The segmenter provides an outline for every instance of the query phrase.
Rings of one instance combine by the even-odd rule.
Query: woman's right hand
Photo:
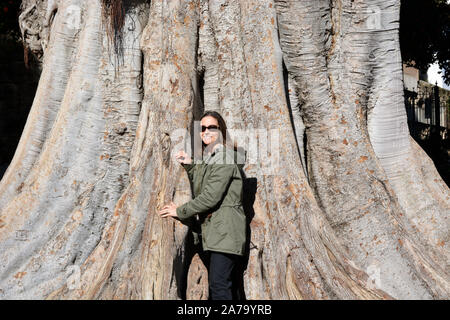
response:
[[[192,163],[192,159],[191,158],[184,150],[180,150],[175,156],[177,161],[181,164],[190,164]]]

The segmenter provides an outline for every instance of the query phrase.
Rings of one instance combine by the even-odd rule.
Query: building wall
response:
[[[420,79],[420,71],[413,67],[408,67],[403,63],[403,74],[405,94],[405,102],[408,114],[408,121],[412,121],[430,125],[434,125],[436,122],[434,109],[435,103],[434,91],[435,85]],[[450,106],[450,91],[443,88],[438,87],[440,104],[440,126],[444,128],[450,128],[450,114],[449,110]]]

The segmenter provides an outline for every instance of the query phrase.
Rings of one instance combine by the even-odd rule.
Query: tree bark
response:
[[[409,136],[403,99],[398,34],[399,0],[379,1],[320,0],[308,1],[268,0],[142,0],[124,1],[124,21],[121,42],[113,44],[107,27],[111,20],[105,5],[111,2],[98,0],[44,1],[26,0],[22,5],[29,11],[21,17],[22,26],[39,26],[42,42],[43,68],[38,90],[16,153],[0,184],[0,297],[7,299],[208,299],[207,272],[200,260],[188,228],[176,220],[161,219],[156,211],[171,200],[180,205],[192,197],[187,175],[173,157],[180,148],[190,151],[193,130],[203,110],[217,110],[224,116],[232,137],[248,154],[245,171],[245,207],[250,230],[242,284],[246,299],[445,299],[449,297],[448,236],[449,191],[428,157]]]

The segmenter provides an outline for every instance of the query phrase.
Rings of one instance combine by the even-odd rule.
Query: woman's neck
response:
[[[205,147],[205,154],[208,155],[210,154],[217,148],[221,145],[223,144],[219,142],[215,142],[210,144]]]

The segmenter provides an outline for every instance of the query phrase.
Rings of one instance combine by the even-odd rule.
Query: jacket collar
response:
[[[221,150],[225,148],[226,147],[222,144],[221,144],[215,148],[213,152],[205,157],[204,162],[207,163],[211,160],[213,156],[219,152]]]

